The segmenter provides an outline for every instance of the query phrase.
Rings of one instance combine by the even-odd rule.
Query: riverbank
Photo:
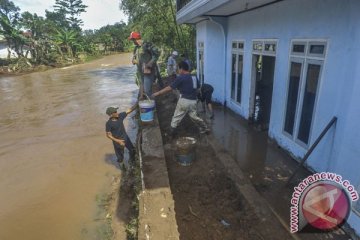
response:
[[[98,60],[105,57],[113,55],[126,54],[128,53],[118,53],[114,52],[109,54],[103,55],[88,55],[81,57],[77,60],[49,65],[39,64],[41,65],[34,65],[27,61],[20,61],[17,59],[13,59],[9,60],[5,59],[0,59],[0,77],[5,76],[3,77],[14,76],[18,76],[35,72],[41,72],[53,69],[79,65],[88,63],[95,60]]]
[[[0,239],[22,239],[33,240],[44,239],[61,240],[65,239],[88,240],[102,239],[98,234],[107,230],[107,213],[100,208],[113,188],[121,179],[121,172],[117,165],[112,144],[106,137],[104,126],[107,119],[105,109],[109,106],[118,106],[120,110],[126,110],[136,98],[138,89],[134,82],[135,67],[130,64],[131,54],[120,54],[102,58],[88,63],[16,76],[0,77],[0,157],[0,193],[1,197],[0,218]],[[135,143],[137,130],[128,116],[126,123],[131,140]],[[115,219],[125,226],[127,219],[114,215]],[[117,189],[115,196],[119,194]]]

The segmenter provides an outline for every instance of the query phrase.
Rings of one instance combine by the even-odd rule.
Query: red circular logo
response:
[[[314,227],[318,229],[325,230],[330,230],[334,228],[343,224],[346,220],[349,214],[350,210],[350,203],[349,198],[345,191],[341,188],[333,184],[329,183],[319,183],[309,189],[304,196],[302,202],[302,211],[305,218],[308,223]]]

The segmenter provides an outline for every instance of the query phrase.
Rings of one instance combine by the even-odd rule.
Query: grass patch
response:
[[[141,173],[138,155],[136,155],[136,158],[134,166],[130,169],[129,170],[122,182],[121,187],[121,191],[126,191],[128,188],[131,198],[130,221],[127,223],[125,227],[127,236],[127,240],[134,240],[138,239],[138,227],[139,205],[139,199],[138,197],[141,191]]]

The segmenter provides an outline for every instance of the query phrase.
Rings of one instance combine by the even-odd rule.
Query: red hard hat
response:
[[[135,39],[141,39],[141,37],[140,33],[136,32],[131,32],[129,38],[128,36],[128,40]]]

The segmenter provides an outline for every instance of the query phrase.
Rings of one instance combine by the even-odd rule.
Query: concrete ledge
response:
[[[179,236],[178,227],[176,222],[173,196],[171,192],[165,158],[161,134],[157,118],[155,118],[154,123],[143,125],[140,130],[142,139],[140,155],[141,169],[143,177],[143,190],[140,195],[139,204],[139,218],[138,239],[143,240],[178,240]]]

